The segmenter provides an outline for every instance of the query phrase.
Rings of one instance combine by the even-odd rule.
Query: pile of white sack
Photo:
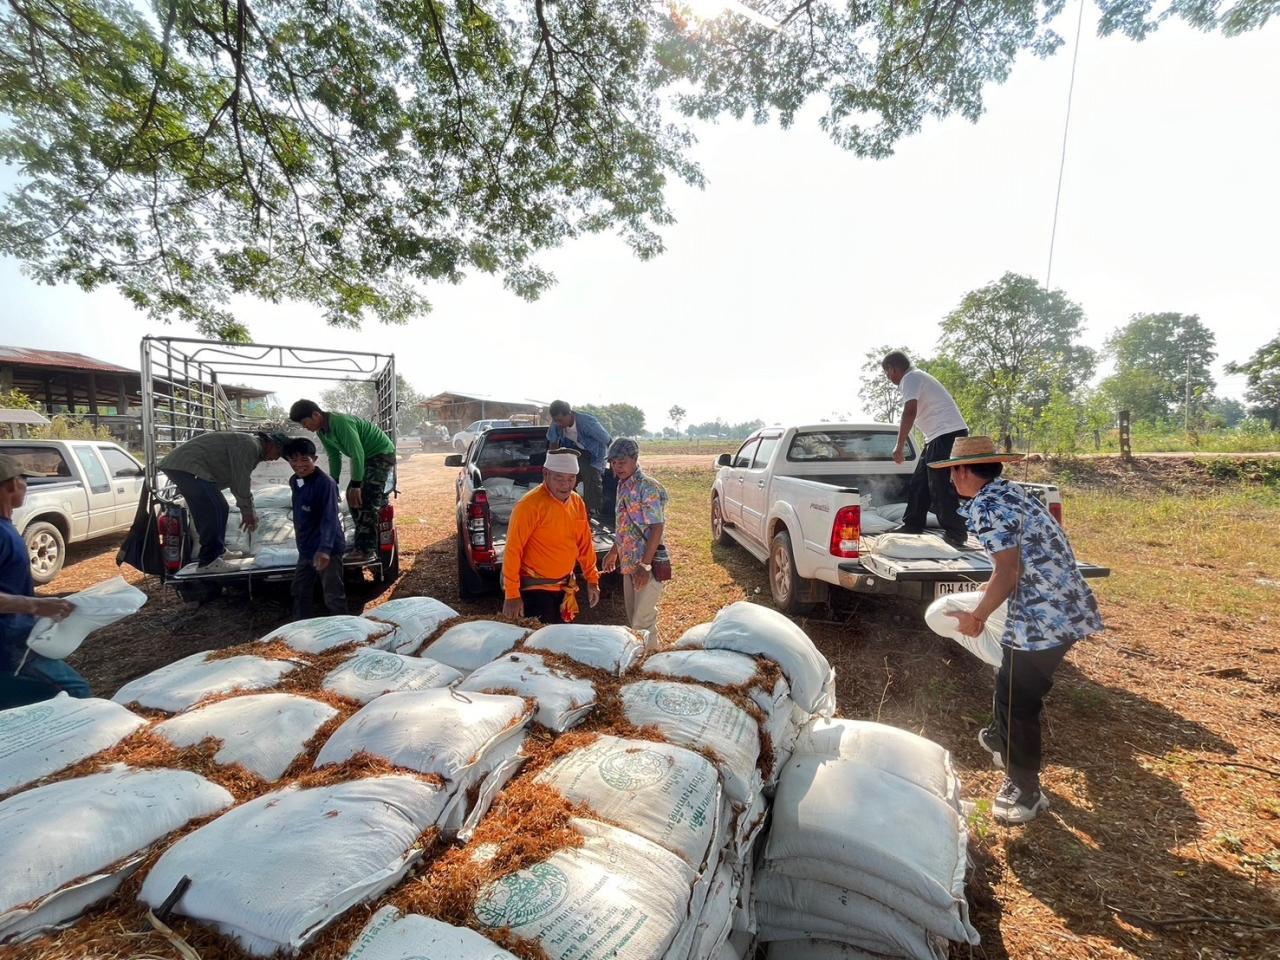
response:
[[[373,609],[364,617],[329,617],[289,624],[241,647],[191,656],[125,684],[111,701],[56,700],[0,713],[0,842],[10,853],[10,868],[0,880],[0,942],[49,936],[97,905],[89,923],[136,908],[122,882],[151,910],[169,901],[168,923],[180,931],[207,927],[256,957],[346,951],[347,960],[403,960],[431,956],[476,960],[505,958],[510,937],[534,941],[550,960],[744,960],[765,943],[775,957],[822,957],[853,948],[886,957],[941,958],[948,939],[976,943],[963,895],[966,837],[949,756],[938,746],[892,727],[835,719],[834,671],[806,634],[789,619],[759,604],[734,603],[663,651],[647,651],[645,638],[624,627],[568,624],[529,629],[504,621],[463,618],[432,598],[403,598]],[[523,795],[563,797],[566,836],[538,857],[495,870],[473,891],[465,926],[454,925],[414,891],[430,888],[438,863],[504,864],[494,836],[520,836]],[[200,770],[162,768],[130,759],[131,745],[157,743],[203,758]],[[126,924],[102,927],[103,950],[143,951]],[[333,924],[359,904],[370,912],[363,929]],[[97,769],[92,758],[115,748]]]

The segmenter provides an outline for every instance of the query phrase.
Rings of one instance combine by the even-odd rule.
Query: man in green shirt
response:
[[[241,528],[252,531],[258,525],[251,488],[251,474],[259,463],[278,459],[288,438],[281,434],[218,431],[200,434],[174,448],[157,466],[173,482],[184,499],[200,540],[199,564],[201,572],[220,572],[231,568],[223,558],[229,509],[222,490],[229,488],[241,513]]]
[[[385,486],[388,477],[395,464],[395,443],[376,425],[356,416],[324,411],[312,400],[300,400],[291,405],[290,419],[317,434],[329,457],[330,475],[336,481],[340,475],[344,455],[351,462],[347,477],[346,497],[355,525],[354,546],[345,559],[366,562],[375,559],[378,540],[378,514],[387,501]]]

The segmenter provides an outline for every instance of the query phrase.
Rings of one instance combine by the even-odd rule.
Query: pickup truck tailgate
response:
[[[859,559],[844,562],[839,565],[842,572],[856,576],[870,574],[884,579],[902,582],[911,581],[940,582],[951,581],[984,582],[990,578],[993,566],[987,554],[979,549],[971,549],[954,558],[905,559],[885,557],[871,552],[874,537],[863,537],[864,549]],[[1109,568],[1077,561],[1077,567],[1085,578],[1109,577]]]

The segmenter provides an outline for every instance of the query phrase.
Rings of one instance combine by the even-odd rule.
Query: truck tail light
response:
[[[1061,526],[1063,526],[1063,517],[1062,502],[1057,502],[1048,504],[1049,512],[1055,521]]]
[[[396,548],[396,535],[394,527],[394,518],[395,514],[394,507],[391,503],[387,503],[378,512],[379,550],[384,553],[391,553]]]
[[[830,545],[830,552],[833,556],[849,559],[858,558],[861,534],[861,508],[857,505],[843,507],[837,512],[832,529]]]
[[[180,569],[182,554],[182,523],[176,510],[166,510],[159,518],[157,522],[157,530],[162,550],[165,569],[170,572],[174,572]]]
[[[484,491],[476,491],[467,509],[467,536],[473,561],[479,564],[491,564],[496,562],[496,554],[492,548],[491,515],[487,495]]]

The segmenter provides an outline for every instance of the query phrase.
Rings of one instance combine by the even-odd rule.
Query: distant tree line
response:
[[[1134,425],[1151,429],[1181,429],[1191,434],[1213,429],[1274,430],[1280,426],[1280,335],[1263,345],[1247,361],[1227,365],[1228,371],[1248,376],[1247,405],[1217,395],[1211,366],[1217,357],[1215,337],[1197,315],[1168,312],[1135,314],[1108,338],[1101,353],[1083,344],[1084,310],[1061,290],[1049,290],[1032,278],[1008,272],[998,280],[967,294],[943,320],[935,354],[911,359],[944,383],[954,396],[973,432],[995,435],[1007,446],[1032,443],[1056,453],[1073,453],[1083,435],[1112,429],[1121,410],[1127,410]],[[902,397],[881,373],[881,360],[894,345],[883,345],[865,353],[859,397],[867,411],[880,420],[897,421]],[[1114,371],[1095,384],[1097,367],[1105,358],[1114,361]]]

